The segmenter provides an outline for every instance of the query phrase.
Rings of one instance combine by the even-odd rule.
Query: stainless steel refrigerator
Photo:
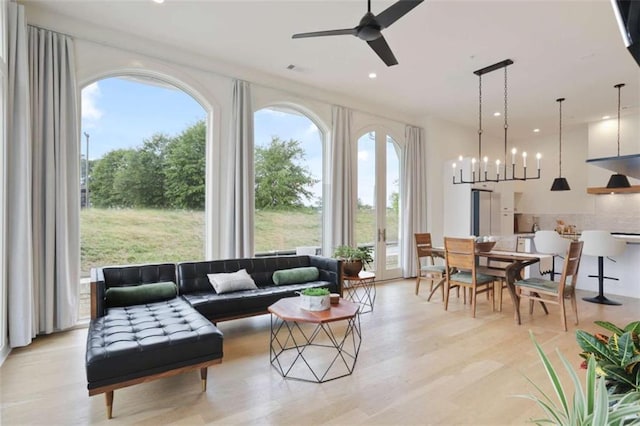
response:
[[[485,190],[472,189],[471,194],[471,234],[477,236],[499,235],[501,233],[500,224],[500,194]]]

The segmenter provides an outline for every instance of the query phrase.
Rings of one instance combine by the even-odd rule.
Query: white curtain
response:
[[[6,151],[7,213],[6,258],[8,293],[8,307],[9,341],[11,348],[28,345],[37,332],[34,309],[33,274],[33,252],[31,226],[32,205],[30,196],[32,187],[31,172],[31,140],[29,118],[29,79],[27,41],[27,31],[24,13],[24,7],[13,2],[8,3],[8,28],[9,32],[8,43],[8,140]]]
[[[416,270],[416,258],[414,234],[420,232],[427,232],[427,156],[423,129],[411,126],[405,126],[405,143],[402,155],[402,192],[401,197],[402,209],[402,235],[401,254],[403,275],[405,278],[415,276]]]
[[[80,240],[79,229],[80,191],[79,164],[80,152],[74,51],[73,40],[65,35],[34,27],[29,27],[29,46],[32,152],[32,206],[34,261],[35,272],[33,285],[36,298],[36,315],[39,332],[46,333],[74,326],[77,320],[78,289],[80,276]]]
[[[228,181],[225,207],[221,206],[226,213],[226,218],[224,222],[226,226],[225,241],[223,245],[223,256],[237,258],[253,256],[254,246],[253,230],[254,226],[254,195],[255,189],[253,160],[254,156],[254,139],[253,112],[251,100],[250,83],[243,81],[235,80],[233,89],[232,110],[230,128],[229,150],[230,156],[229,160],[230,170]]]
[[[77,322],[79,272],[79,149],[77,96],[72,39],[66,36],[46,30],[30,27],[27,36],[22,7],[9,3],[12,28],[9,78],[10,84],[9,109],[11,113],[7,163],[8,198],[7,209],[8,232],[7,245],[9,249],[7,265],[9,293],[9,338],[11,347],[27,345],[36,334],[69,328]]]
[[[330,151],[331,177],[329,200],[329,210],[330,215],[328,231],[329,241],[327,245],[332,251],[336,246],[347,244],[351,245],[355,243],[354,231],[357,196],[356,180],[357,169],[355,146],[352,142],[351,117],[352,113],[349,109],[339,106],[332,106],[332,122]],[[332,252],[324,255],[331,256]]]

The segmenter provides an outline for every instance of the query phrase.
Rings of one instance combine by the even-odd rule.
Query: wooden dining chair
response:
[[[415,238],[417,261],[416,281],[415,294],[418,295],[420,285],[421,281],[429,281],[430,285],[430,291],[433,291],[434,282],[437,282],[443,279],[445,275],[445,265],[436,265],[432,251],[431,233],[414,233]]]
[[[492,310],[496,310],[493,301],[493,294],[495,277],[487,275],[477,272],[475,238],[459,238],[445,237],[445,251],[446,271],[445,292],[444,296],[445,304],[445,310],[447,310],[450,290],[456,288],[470,289],[471,297],[472,315],[475,319],[476,314],[477,294],[487,292],[489,292],[492,300]]]
[[[566,254],[561,279],[557,282],[535,277],[517,281],[513,284],[520,290],[520,295],[519,300],[524,298],[529,300],[530,310],[530,314],[533,314],[534,301],[539,301],[542,305],[546,313],[548,313],[544,304],[549,303],[558,304],[560,308],[561,321],[564,331],[567,331],[565,305],[565,301],[569,298],[575,315],[575,324],[578,325],[578,315],[575,291],[578,274],[578,270],[583,247],[583,241],[573,241],[570,244]]]

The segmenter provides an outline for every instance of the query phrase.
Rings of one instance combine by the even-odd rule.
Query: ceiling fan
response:
[[[398,64],[398,62],[386,41],[380,32],[388,27],[425,0],[400,0],[389,7],[377,15],[371,14],[371,0],[368,0],[368,11],[362,18],[357,26],[353,28],[302,33],[294,34],[293,39],[325,36],[346,35],[352,35],[366,41],[379,57],[384,61],[387,66],[392,66]]]

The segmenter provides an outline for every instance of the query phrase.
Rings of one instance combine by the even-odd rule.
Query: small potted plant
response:
[[[330,291],[326,288],[308,288],[300,291],[300,296],[301,308],[306,310],[313,311],[320,311],[330,309]]]
[[[357,276],[364,266],[369,266],[373,260],[372,253],[372,248],[367,246],[353,247],[346,245],[337,246],[334,252],[334,257],[343,261],[343,273],[347,276]]]

